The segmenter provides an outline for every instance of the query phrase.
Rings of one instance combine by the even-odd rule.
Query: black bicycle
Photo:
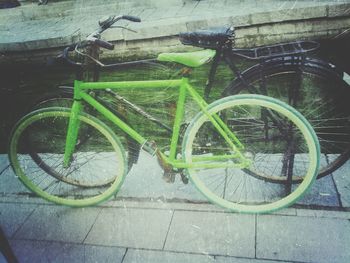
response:
[[[321,145],[322,157],[318,179],[333,172],[345,163],[350,158],[350,108],[348,104],[350,100],[350,88],[347,82],[343,79],[344,73],[331,63],[308,55],[319,47],[319,43],[312,41],[297,41],[257,47],[249,49],[241,49],[235,48],[235,32],[233,27],[222,27],[213,29],[182,33],[179,34],[180,41],[184,44],[217,51],[210,61],[211,65],[204,92],[206,100],[211,95],[218,66],[221,61],[228,65],[234,77],[227,87],[221,93],[221,97],[241,93],[256,93],[278,98],[290,104],[300,112],[309,120],[316,132]],[[120,19],[131,19],[127,16],[111,16],[99,22],[101,28],[88,36],[81,44],[66,48],[62,57],[71,64],[78,66],[78,79],[82,79],[82,72],[88,67],[93,68],[93,80],[97,82],[100,68],[113,68],[136,65],[140,63],[152,63],[157,61],[153,59],[104,65],[98,58],[99,48],[114,49],[113,45],[100,39],[102,32],[113,26],[114,23]],[[66,87],[57,95],[40,99],[35,107],[44,107],[53,105],[72,104],[72,88]],[[74,62],[68,58],[69,51],[75,51],[86,58],[85,63]],[[238,67],[236,61],[243,59],[256,62],[253,66],[242,70]],[[109,93],[117,102],[127,106],[128,102],[120,99],[117,94]],[[131,142],[130,153],[137,156],[140,151],[134,149],[135,145]],[[164,129],[170,132],[171,128],[163,125]],[[265,127],[267,137],[269,127]],[[173,54],[170,56],[181,56],[181,54]],[[136,161],[138,157],[134,157],[130,160]],[[85,48],[85,52],[80,51]]]
[[[242,49],[234,48],[234,28],[222,28],[207,30],[202,30],[180,34],[180,39],[183,44],[216,50],[216,54],[213,60],[205,89],[206,99],[210,96],[219,62],[224,61],[229,67],[235,77],[223,91],[221,97],[242,93],[256,93],[275,97],[288,103],[298,110],[309,120],[316,132],[321,145],[322,157],[318,179],[333,172],[345,163],[350,158],[350,109],[348,105],[350,97],[350,86],[343,78],[347,75],[334,65],[318,58],[310,57],[310,53],[319,48],[319,43],[312,41],[297,41],[257,47],[249,49]],[[238,68],[234,62],[239,58],[257,63],[242,71]]]

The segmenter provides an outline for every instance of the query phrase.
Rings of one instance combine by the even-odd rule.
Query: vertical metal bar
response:
[[[215,74],[217,70],[220,60],[221,60],[222,52],[223,51],[219,50],[217,51],[211,66],[208,78],[206,84],[204,92],[204,96],[205,100],[208,100],[212,86],[214,80]]]
[[[179,95],[176,107],[176,111],[173,129],[173,131],[170,148],[170,152],[169,159],[170,161],[174,161],[176,158],[177,146],[179,137],[181,121],[182,121],[184,113],[184,109],[186,96],[186,89],[188,84],[188,80],[187,78],[183,78],[179,88]]]
[[[300,94],[302,88],[303,80],[302,68],[305,62],[305,56],[303,53],[300,57],[300,66],[298,66],[295,72],[296,74],[296,78],[292,80],[291,85],[292,85],[291,88],[289,88],[288,92],[289,104],[293,106],[294,107],[298,106],[297,105]]]
[[[212,115],[208,112],[207,107],[208,105],[194,89],[188,84],[187,85],[187,90],[188,90],[203,112],[208,118],[220,134],[230,146],[233,150],[237,151],[237,153],[240,157],[244,158],[242,154],[238,151],[238,147],[240,148],[244,148],[244,147],[238,139],[233,132],[231,132],[227,126],[220,118],[216,113]],[[232,139],[237,145],[234,144],[231,140]]]
[[[258,93],[256,89],[253,85],[248,83],[247,81],[243,76],[241,72],[238,68],[234,63],[234,59],[231,51],[226,50],[223,55],[224,59],[224,60],[234,74],[235,74],[236,78],[240,80],[246,89],[250,91],[250,93]],[[226,93],[222,94],[225,96],[231,95],[239,93],[242,89],[233,91],[231,87],[231,90],[226,88]]]
[[[286,177],[285,188],[285,192],[286,196],[290,194],[292,189],[292,181],[294,165],[295,153],[295,143],[292,137],[289,141],[288,149],[285,154],[283,158],[282,175],[285,175]]]
[[[82,106],[80,94],[80,90],[79,85],[80,85],[80,81],[75,81],[74,86],[74,101],[71,110],[69,122],[67,130],[67,134],[65,147],[64,158],[64,167],[68,167],[71,161],[72,156],[75,149],[75,147],[78,135],[80,122],[78,117],[82,109]]]

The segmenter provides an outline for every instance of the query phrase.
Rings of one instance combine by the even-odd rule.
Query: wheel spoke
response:
[[[227,126],[243,145],[244,149],[241,154],[249,160],[250,165],[244,168],[240,168],[242,158],[235,158],[222,160],[223,168],[205,168],[206,166],[188,169],[189,175],[200,191],[212,201],[231,210],[245,212],[259,212],[282,207],[295,201],[297,197],[293,192],[299,188],[300,193],[306,190],[311,181],[304,182],[302,178],[313,178],[316,174],[319,155],[316,148],[315,135],[310,132],[311,128],[299,114],[287,110],[283,103],[269,100],[265,102],[264,97],[256,95],[243,95],[222,100],[223,105],[216,103],[209,107],[211,113],[221,117],[223,122],[229,123]],[[187,141],[185,142],[186,148],[183,154],[189,163],[195,158],[202,159],[206,156],[212,156],[216,160],[222,156],[232,155],[231,147],[211,123],[204,114],[199,115],[186,135]],[[265,123],[262,127],[259,123]],[[260,125],[257,129],[256,124]]]

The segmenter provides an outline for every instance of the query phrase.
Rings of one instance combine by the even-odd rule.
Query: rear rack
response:
[[[291,55],[301,54],[309,52],[316,50],[319,46],[319,42],[309,41],[294,41],[296,42],[281,43],[273,45],[265,46],[258,47],[250,49],[232,49],[232,53],[241,57],[254,60],[277,57]]]

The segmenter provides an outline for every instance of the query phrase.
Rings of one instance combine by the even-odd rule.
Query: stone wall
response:
[[[129,59],[154,56],[160,52],[190,50],[190,47],[181,45],[177,38],[179,32],[190,31],[198,29],[219,26],[234,26],[236,30],[236,46],[241,47],[248,47],[286,41],[296,39],[330,39],[347,37],[350,26],[350,1],[288,1],[284,0],[248,1],[234,0],[230,1],[218,0],[177,0],[115,1],[67,0],[65,1],[50,1],[48,5],[38,7],[36,1],[23,1],[21,7],[5,10],[0,10],[0,62],[6,63],[20,61],[45,61],[47,57],[57,53],[64,46],[82,39],[96,28],[98,19],[102,16],[113,14],[127,14],[139,16],[144,20],[140,23],[125,22],[121,24],[128,27],[134,31],[123,30],[119,28],[111,29],[104,33],[103,38],[116,44],[115,51],[105,51],[102,56],[120,59]]]

